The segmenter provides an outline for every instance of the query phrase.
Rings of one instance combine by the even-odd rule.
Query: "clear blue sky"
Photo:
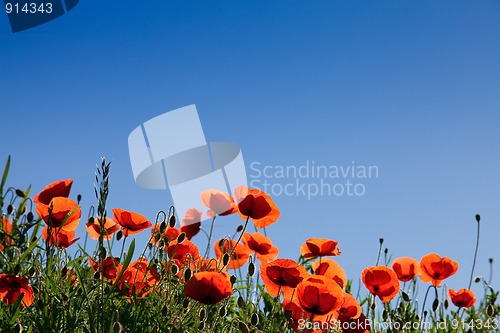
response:
[[[392,256],[420,257],[432,251],[459,261],[459,273],[448,281],[451,288],[467,287],[475,241],[475,213],[482,214],[482,236],[476,275],[488,275],[488,257],[496,258],[494,286],[500,288],[498,237],[500,233],[500,93],[500,3],[496,1],[240,1],[180,1],[118,2],[83,1],[66,15],[36,28],[12,34],[5,14],[0,13],[0,121],[1,125],[0,164],[12,154],[12,169],[9,184],[23,189],[31,184],[35,193],[52,180],[74,178],[73,197],[81,193],[84,213],[94,202],[93,187],[95,166],[103,155],[113,162],[109,206],[134,210],[153,219],[159,209],[167,209],[172,200],[166,191],[143,190],[135,185],[129,161],[127,142],[128,134],[144,121],[178,107],[196,103],[208,141],[231,141],[240,144],[249,174],[252,161],[271,166],[299,166],[311,160],[318,165],[377,165],[379,177],[361,181],[367,190],[363,196],[273,197],[282,211],[281,220],[267,230],[284,257],[297,258],[300,245],[309,237],[325,237],[338,240],[342,255],[336,259],[356,281],[363,267],[375,264],[379,237],[383,237]],[[218,220],[216,232],[219,237],[232,231],[240,221],[236,216]],[[287,184],[291,179],[270,179],[277,184]],[[145,242],[145,234],[137,240]]]

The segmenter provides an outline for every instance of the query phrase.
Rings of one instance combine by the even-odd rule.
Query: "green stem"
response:
[[[479,243],[480,237],[480,219],[477,217],[480,215],[476,215],[477,225],[477,234],[475,250],[473,262],[473,266],[472,267],[468,289],[470,289],[472,284],[473,276],[476,262],[478,250]]]

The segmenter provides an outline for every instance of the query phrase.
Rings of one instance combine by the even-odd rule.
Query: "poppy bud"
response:
[[[15,191],[16,195],[23,198],[25,197],[25,193],[21,190],[20,189],[16,189]]]
[[[254,275],[255,271],[255,265],[252,261],[249,265],[248,270],[248,274],[251,278]]]
[[[243,230],[244,226],[240,224],[239,226],[238,224],[237,230],[235,231],[240,232]]]
[[[7,208],[7,212],[9,215],[13,212],[14,208],[15,207],[11,204],[9,204]]]
[[[481,215],[477,214],[475,216],[476,221],[479,223],[480,221],[480,216]]]
[[[250,331],[246,324],[244,322],[240,321],[238,324],[240,332],[245,333],[249,333]]]
[[[244,308],[246,304],[243,298],[244,297],[239,296],[237,300],[238,307],[243,308]]]
[[[177,238],[177,242],[178,244],[182,243],[185,239],[186,237],[186,233],[182,232],[182,234],[181,232]]]
[[[257,314],[255,313],[253,313],[251,317],[251,324],[254,326],[258,325],[259,321],[259,318]]]
[[[160,234],[166,233],[165,232],[167,228],[167,225],[165,221],[161,223],[160,226]]]
[[[475,278],[475,283],[479,283],[481,280],[481,276],[480,278],[479,276]]]
[[[68,270],[66,266],[64,266],[61,270],[61,276],[64,277],[66,276]]]
[[[439,300],[436,298],[433,303],[432,307],[433,311],[436,311],[439,305]]]
[[[379,241],[380,245],[382,245],[384,241],[384,238],[380,238]]]
[[[388,248],[385,248],[384,252],[387,256],[388,252]]]
[[[81,203],[80,202],[82,198],[82,195],[80,194],[78,194],[77,197],[77,203]]]
[[[444,308],[447,309],[448,309],[449,305],[449,302],[447,298],[444,302]]]
[[[172,215],[169,220],[169,225],[171,228],[175,227],[176,221],[176,219],[175,215]]]
[[[34,214],[31,212],[30,211],[27,215],[27,220],[28,222],[32,222],[34,217]]]
[[[490,303],[487,307],[486,311],[488,316],[491,317],[493,317],[495,313],[495,309],[493,305],[491,304]]]
[[[492,264],[493,262],[493,258],[489,258],[489,263]]]
[[[226,315],[226,309],[225,307],[221,307],[219,311],[220,318],[221,317],[225,317]]]
[[[409,302],[410,300],[410,298],[407,293],[403,291],[402,293],[402,297],[404,301]]]
[[[18,275],[21,268],[21,267],[18,263],[14,268],[14,275]]]
[[[227,266],[227,263],[228,265],[230,259],[230,255],[227,253],[225,253],[223,257],[223,266]]]
[[[123,234],[122,230],[118,231],[116,234],[116,238],[118,242],[121,238],[122,238]]]
[[[186,282],[189,281],[190,277],[191,279],[192,273],[192,272],[190,268],[187,268],[184,273],[184,278]]]
[[[235,283],[237,279],[236,280],[236,276],[232,275],[231,274],[230,280],[231,284],[234,284]]]
[[[172,274],[175,275],[177,275],[178,271],[179,273],[179,268],[176,264],[172,264],[171,269],[170,269]]]
[[[203,322],[205,320],[206,314],[206,310],[203,308],[202,308],[199,313],[199,318],[200,322]]]

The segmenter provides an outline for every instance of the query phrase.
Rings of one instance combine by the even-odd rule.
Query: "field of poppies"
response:
[[[341,245],[335,240],[319,238],[304,239],[298,259],[279,258],[278,249],[266,235],[266,228],[279,221],[280,210],[265,192],[240,186],[233,195],[208,188],[200,196],[212,221],[201,224],[202,211],[192,208],[180,222],[175,218],[175,208],[158,213],[154,222],[137,212],[107,206],[110,165],[104,159],[97,169],[95,188],[96,201],[86,218],[82,212],[79,195],[73,198],[71,191],[73,181],[69,179],[52,182],[31,198],[29,189],[23,190],[6,186],[10,164],[9,157],[0,184],[0,205],[2,222],[0,228],[0,332],[317,332],[499,332],[499,293],[483,278],[474,278],[474,272],[459,272],[471,278],[468,286],[447,286],[446,279],[459,271],[459,262],[432,252],[419,259],[401,257],[389,261],[383,253],[383,239],[380,239],[379,257],[374,266],[367,267],[357,276],[349,276],[333,258],[341,254]],[[238,214],[242,219],[232,236],[214,235],[213,224],[231,214]],[[136,244],[133,234],[146,233],[151,235],[147,244]],[[472,283],[480,283],[484,288],[482,295],[475,295],[470,289]],[[195,244],[196,237],[208,237],[208,248],[200,248]],[[365,288],[354,293],[351,281],[360,278]],[[87,233],[78,236],[75,230],[79,224],[85,224]],[[120,248],[119,257],[111,255],[116,247]],[[356,253],[343,254],[355,259]],[[477,233],[481,222],[477,214]]]

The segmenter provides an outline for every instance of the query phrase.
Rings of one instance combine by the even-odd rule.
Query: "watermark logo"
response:
[[[195,105],[190,105],[163,114],[147,121],[133,130],[130,134],[128,140],[129,153],[133,174],[137,185],[147,189],[169,189],[178,215],[181,219],[189,209],[195,208],[203,212],[206,208],[201,203],[200,194],[206,189],[214,189],[229,193],[234,193],[235,188],[242,185],[247,185],[247,179],[245,165],[240,147],[236,144],[228,142],[211,142],[207,143],[197,110]],[[202,219],[209,218],[204,214]]]
[[[63,15],[73,9],[79,2],[79,0],[47,0],[43,1],[39,0],[26,0],[22,1],[4,0],[4,9],[8,16],[11,28],[14,33],[29,29],[46,23]]]
[[[379,175],[379,168],[375,165],[369,165],[359,164],[354,161],[348,164],[338,165],[328,165],[316,163],[314,160],[307,160],[298,165],[268,165],[257,161],[253,162],[249,165],[250,170],[249,181],[250,187],[259,189],[273,196],[303,197],[309,200],[319,196],[340,197],[360,197],[365,195],[367,191],[367,182],[371,179],[378,179]]]

